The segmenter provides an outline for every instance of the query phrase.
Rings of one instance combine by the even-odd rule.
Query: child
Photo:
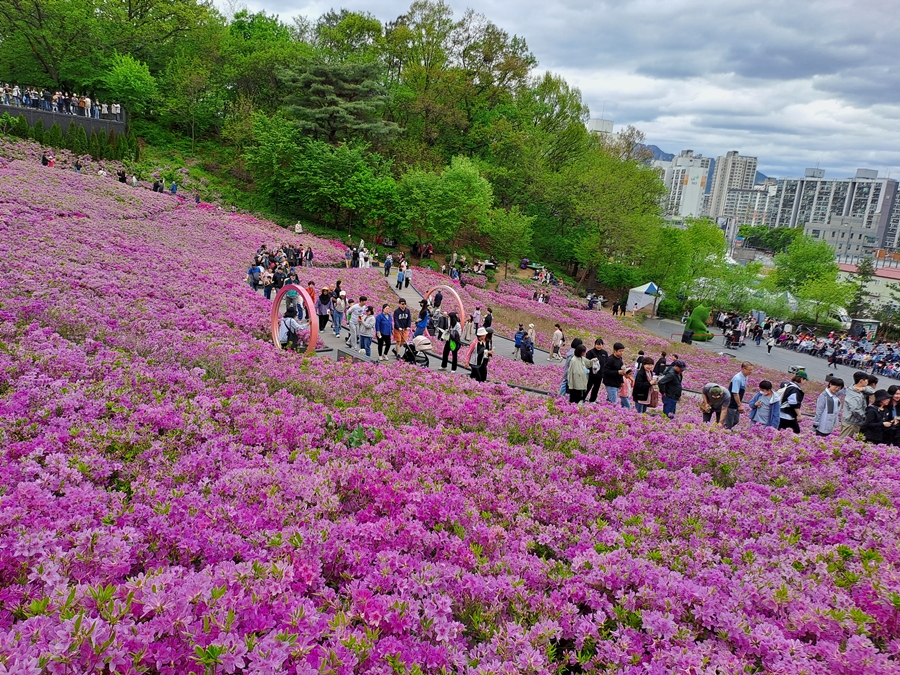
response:
[[[773,391],[773,387],[771,382],[767,380],[762,380],[759,385],[759,390],[749,402],[750,411],[749,416],[752,424],[756,424],[778,428],[780,417],[780,404]]]

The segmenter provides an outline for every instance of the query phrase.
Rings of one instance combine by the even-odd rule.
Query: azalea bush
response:
[[[260,242],[291,237],[276,228],[144,193],[145,206],[132,201],[133,189],[86,175],[57,180],[29,163],[13,162],[0,167],[0,513],[0,672],[17,673],[560,673],[896,673],[900,617],[898,449],[762,429],[710,433],[688,405],[674,422],[605,405],[581,406],[411,366],[334,362],[276,350],[266,334],[270,304],[236,277]]]

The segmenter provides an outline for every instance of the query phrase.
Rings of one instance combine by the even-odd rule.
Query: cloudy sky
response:
[[[760,171],[771,176],[797,176],[808,166],[821,166],[829,178],[844,178],[863,166],[900,179],[900,0],[480,0],[446,0],[459,17],[470,6],[507,31],[525,37],[542,70],[553,70],[580,88],[594,116],[614,120],[617,128],[631,123],[646,133],[648,141],[673,154],[687,148],[711,157],[733,150],[758,157]],[[402,0],[346,0],[334,3],[305,0],[242,0],[250,9],[278,13],[285,22],[299,13],[314,19],[332,7],[370,12],[383,21],[395,19],[410,5]]]

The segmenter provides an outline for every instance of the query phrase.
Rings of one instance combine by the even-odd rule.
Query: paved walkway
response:
[[[764,340],[759,347],[751,340],[747,340],[744,346],[736,349],[724,347],[723,338],[717,337],[708,342],[693,342],[694,346],[735,358],[736,362],[747,361],[787,373],[790,366],[803,366],[813,383],[824,383],[826,374],[830,372],[842,378],[845,382],[852,381],[852,374],[857,370],[846,366],[838,366],[837,370],[828,367],[827,361],[823,358],[818,358],[774,346],[769,355]],[[678,321],[663,319],[646,319],[642,325],[649,331],[666,338],[681,339],[672,337],[674,333],[682,334],[684,326]],[[885,382],[891,382],[885,378]]]

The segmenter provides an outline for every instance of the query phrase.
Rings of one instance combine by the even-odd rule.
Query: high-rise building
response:
[[[840,180],[826,180],[821,169],[807,169],[804,178],[777,179],[776,193],[769,203],[767,225],[775,227],[801,227],[812,237],[828,241],[838,255],[861,255],[876,249],[885,248],[893,250],[898,247],[898,228],[900,217],[897,207],[898,182],[894,179],[878,177],[877,170],[859,169],[854,177]]]
[[[716,160],[711,191],[709,214],[713,219],[724,215],[726,197],[729,189],[741,189],[746,190],[752,188],[756,181],[758,161],[756,157],[741,156],[738,151],[728,151],[725,156],[719,156]]]
[[[775,198],[777,191],[776,179],[768,178],[765,182],[754,186],[749,189],[728,189],[722,216],[734,219],[740,225],[768,225],[768,216],[770,209],[770,202]]]
[[[684,150],[670,161],[657,160],[652,163],[658,169],[667,189],[667,193],[663,200],[664,216],[671,218],[699,217],[702,211],[711,159],[694,154],[692,150]]]

